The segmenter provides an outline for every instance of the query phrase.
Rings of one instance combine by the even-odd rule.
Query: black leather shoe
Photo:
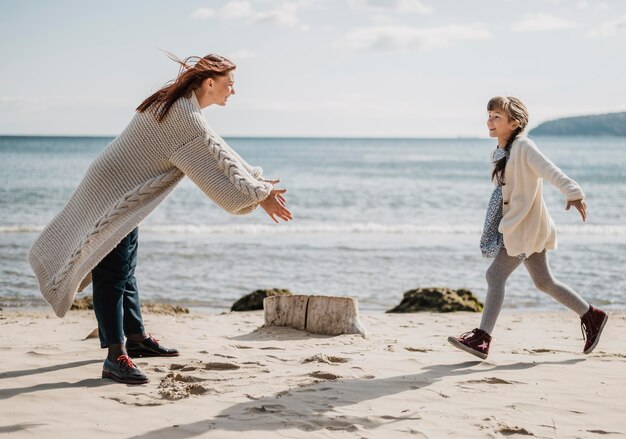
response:
[[[115,362],[111,361],[107,358],[103,365],[102,378],[112,379],[118,382],[128,384],[144,384],[149,382],[148,378],[140,371],[128,356],[124,355],[120,355]]]
[[[176,349],[162,347],[154,337],[148,336],[147,338],[140,342],[129,340],[126,341],[126,349],[129,356],[134,358],[139,357],[168,357],[179,356],[179,351]]]

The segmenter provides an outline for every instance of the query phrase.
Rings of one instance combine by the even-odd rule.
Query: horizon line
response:
[[[230,139],[255,139],[304,140],[310,139],[313,140],[490,140],[490,137],[468,136],[462,136],[462,135],[446,137],[440,136],[328,136],[282,135],[223,135],[222,137]],[[0,138],[18,138],[22,137],[41,138],[68,138],[115,139],[119,135],[77,134],[12,134],[0,133]],[[582,135],[561,135],[539,134],[532,137],[589,137]],[[621,137],[619,136],[609,136],[612,137]]]
[[[322,140],[329,139],[339,139],[350,140],[354,139],[363,140],[418,140],[437,140],[460,139],[475,140],[486,140],[490,137],[466,136],[453,136],[449,137],[437,136],[353,136],[349,135],[345,136],[317,136],[295,135],[221,135],[221,137],[235,139],[318,139]],[[115,138],[120,135],[94,134],[14,134],[0,133],[0,137],[43,137],[70,138]]]

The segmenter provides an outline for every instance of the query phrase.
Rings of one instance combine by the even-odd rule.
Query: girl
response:
[[[521,135],[528,123],[528,112],[524,103],[514,97],[494,97],[487,104],[489,135],[498,139],[498,146],[491,152],[492,166],[491,176],[495,187],[488,208],[480,244],[483,256],[496,258],[486,272],[488,288],[480,327],[456,337],[449,337],[448,341],[454,346],[483,359],[487,357],[494,327],[502,306],[507,278],[518,267],[524,263],[537,288],[550,295],[580,316],[585,342],[583,353],[588,354],[595,348],[608,318],[606,313],[588,304],[573,289],[553,278],[548,262],[547,251],[557,247],[556,228],[548,212],[542,196],[542,179],[546,179],[564,194],[567,202],[566,210],[573,206],[581,213],[582,221],[586,221],[586,209],[583,192],[577,183],[566,175],[538,150],[533,141]]]
[[[101,376],[125,383],[138,385],[149,381],[128,356],[178,356],[178,351],[160,346],[156,339],[146,335],[141,314],[137,287],[134,275],[137,251],[137,225],[154,210],[186,175],[216,203],[231,214],[248,214],[260,205],[274,221],[291,219],[291,214],[285,206],[284,189],[273,188],[278,181],[262,179],[262,169],[250,166],[209,127],[200,110],[211,105],[226,105],[228,98],[234,94],[234,63],[221,56],[190,57],[183,61],[169,55],[182,66],[178,77],[142,102],[130,124],[92,163],[79,186],[65,207],[48,225],[29,250],[29,261],[37,277],[42,293],[59,317],[63,317],[72,304],[76,291],[80,291],[93,280],[94,311],[98,322],[101,347],[109,349]]]

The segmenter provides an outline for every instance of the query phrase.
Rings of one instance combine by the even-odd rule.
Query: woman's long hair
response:
[[[498,96],[489,100],[487,107],[487,111],[500,111],[507,115],[508,118],[518,123],[518,127],[511,134],[504,149],[508,153],[510,151],[513,141],[521,134],[528,124],[529,118],[528,110],[525,105],[520,99],[513,97],[506,97]],[[496,178],[499,184],[505,184],[504,179],[507,158],[505,157],[496,162],[492,175],[492,179]]]
[[[181,65],[178,75],[176,79],[166,84],[159,90],[144,100],[136,109],[139,112],[143,112],[149,109],[154,112],[158,122],[161,122],[167,115],[172,105],[181,97],[190,97],[193,90],[198,89],[206,78],[214,78],[225,75],[230,71],[235,69],[236,65],[226,58],[215,54],[210,54],[203,57],[192,56],[182,60],[170,53],[166,52],[169,58]]]

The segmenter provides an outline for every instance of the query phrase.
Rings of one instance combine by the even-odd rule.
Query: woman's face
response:
[[[234,71],[232,70],[223,76],[219,76],[211,80],[213,85],[210,84],[211,89],[212,93],[213,103],[222,106],[226,105],[227,101],[230,96],[235,94],[234,83]]]
[[[235,93],[234,84],[234,72],[231,70],[224,75],[213,78],[209,78],[205,79],[201,86],[195,91],[201,108],[205,108],[210,105],[216,104],[222,106],[226,105],[229,97]]]
[[[488,116],[487,125],[490,137],[497,138],[500,140],[508,140],[514,131],[519,126],[517,122],[510,119],[506,113],[500,110],[488,111]]]

